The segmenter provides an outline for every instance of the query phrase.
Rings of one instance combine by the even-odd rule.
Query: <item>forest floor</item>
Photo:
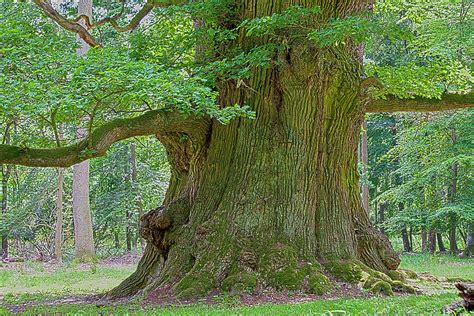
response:
[[[0,315],[20,312],[29,315],[41,314],[94,315],[99,314],[134,315],[296,315],[376,314],[381,315],[438,314],[443,306],[456,300],[455,290],[450,284],[432,283],[426,280],[419,285],[424,288],[424,295],[399,295],[392,297],[375,296],[359,291],[353,291],[349,288],[337,288],[332,295],[318,298],[301,295],[292,295],[272,296],[272,300],[246,298],[228,295],[221,295],[189,304],[157,305],[142,301],[135,301],[104,306],[92,300],[93,295],[101,293],[117,285],[134,271],[138,257],[129,255],[111,258],[92,265],[42,263],[33,261],[10,263],[0,263]],[[402,256],[401,267],[436,277],[458,277],[474,281],[474,259],[461,259],[448,255],[430,255],[412,254]]]

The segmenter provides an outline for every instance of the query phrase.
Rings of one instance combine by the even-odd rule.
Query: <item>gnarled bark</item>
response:
[[[360,129],[364,116],[364,106],[359,100],[361,69],[356,46],[349,45],[339,48],[320,49],[304,43],[295,43],[282,59],[288,62],[271,68],[255,70],[244,86],[232,81],[220,82],[220,104],[251,104],[256,112],[255,120],[237,119],[225,126],[213,121],[206,142],[197,147],[174,135],[159,138],[167,149],[173,172],[165,204],[142,218],[141,234],[149,242],[136,273],[108,294],[112,296],[128,295],[143,291],[158,295],[172,291],[180,297],[205,295],[213,288],[253,287],[257,284],[282,289],[298,289],[313,291],[304,284],[316,278],[318,259],[332,273],[347,280],[357,281],[361,270],[388,272],[397,268],[400,261],[386,237],[372,227],[367,211],[362,207],[358,184],[357,151]],[[241,15],[249,18],[270,14],[275,8],[263,2],[242,5]]]

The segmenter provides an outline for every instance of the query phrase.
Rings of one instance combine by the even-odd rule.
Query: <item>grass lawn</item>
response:
[[[25,314],[87,315],[106,314],[125,315],[279,315],[339,315],[343,314],[362,315],[421,315],[439,314],[441,307],[450,303],[456,299],[456,293],[440,292],[434,295],[424,295],[400,297],[378,297],[367,299],[343,299],[279,305],[265,304],[257,306],[239,306],[237,300],[231,297],[224,297],[221,304],[209,306],[202,303],[185,306],[174,306],[166,308],[159,308],[150,306],[144,307],[136,303],[115,307],[98,307],[92,304],[84,305],[70,305],[40,306],[60,297],[75,295],[99,293],[115,286],[131,273],[134,269],[134,265],[94,266],[90,267],[74,265],[67,265],[60,267],[53,267],[33,262],[26,262],[13,267],[0,266],[0,295],[3,304],[15,305],[30,302],[35,302],[39,305],[29,307],[25,310]],[[429,272],[436,276],[459,277],[474,280],[474,259],[459,259],[453,256],[403,255],[401,267],[420,272]],[[4,307],[0,307],[0,315],[8,314],[8,310]]]
[[[32,294],[40,292],[53,292],[66,294],[91,294],[105,291],[117,285],[135,270],[135,265],[109,266],[81,266],[72,264],[63,266],[58,268],[46,266],[41,263],[35,262],[24,262],[26,263],[15,264],[15,268],[6,268],[0,265],[0,296],[9,296],[25,294]]]
[[[459,277],[473,281],[474,281],[474,259],[462,259],[452,255],[440,255],[418,254],[412,255],[403,255],[401,258],[402,260],[400,268],[410,269],[416,272],[428,272],[438,277]]]
[[[163,308],[145,308],[135,305],[99,308],[94,305],[62,305],[51,307],[38,307],[26,309],[25,314],[86,315],[180,315],[329,315],[345,315],[349,314],[356,315],[428,315],[439,314],[442,307],[456,299],[455,294],[444,294],[432,296],[422,296],[392,297],[388,298],[380,297],[368,299],[342,299],[331,301],[315,301],[304,303],[274,305],[268,304],[246,307],[231,306],[226,304],[209,306],[202,304],[196,304],[188,306]]]

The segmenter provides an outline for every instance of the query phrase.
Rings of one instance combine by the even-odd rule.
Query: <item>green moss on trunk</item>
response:
[[[397,268],[399,260],[387,240],[372,228],[368,215],[362,207],[358,188],[357,149],[360,128],[364,112],[364,103],[360,101],[362,67],[359,55],[359,46],[350,43],[323,49],[304,39],[289,42],[285,57],[275,50],[276,62],[269,67],[254,68],[244,84],[230,80],[219,82],[219,104],[249,104],[256,113],[255,119],[237,119],[225,126],[213,121],[206,142],[197,144],[191,139],[181,143],[175,134],[160,137],[168,152],[172,169],[171,183],[163,209],[171,220],[164,225],[149,226],[148,242],[155,244],[149,248],[134,277],[127,281],[135,289],[141,286],[153,290],[167,285],[182,298],[205,295],[214,288],[231,290],[271,287],[280,290],[304,291],[320,294],[329,290],[330,285],[316,259],[324,263],[325,271],[344,281],[359,282],[364,273],[384,282],[390,277],[372,271],[386,272]],[[279,12],[291,4],[306,6],[319,5],[320,1],[274,1],[242,1],[237,8],[239,18],[245,19]],[[268,39],[242,36],[234,44],[248,49],[264,43]],[[341,4],[331,13],[345,15],[359,6]],[[322,2],[326,9],[336,5],[331,2]],[[186,202],[179,204],[173,203],[174,199]],[[186,205],[183,210],[172,205]],[[131,293],[124,283],[125,293]]]

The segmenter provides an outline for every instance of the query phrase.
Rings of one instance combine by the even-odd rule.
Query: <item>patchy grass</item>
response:
[[[63,293],[63,295],[82,294],[90,294],[105,291],[117,285],[134,271],[135,265],[109,266],[100,266],[94,265],[90,266],[73,264],[61,266],[55,266],[34,262],[24,262],[26,263],[5,264],[0,267],[0,296],[9,297],[40,293]]]
[[[374,315],[439,314],[441,307],[456,300],[455,292],[432,295],[396,297],[378,297],[367,299],[342,299],[290,304],[266,304],[255,306],[240,306],[237,299],[229,300],[216,298],[217,305],[208,305],[201,303],[184,306],[161,307],[143,306],[138,303],[116,306],[97,307],[93,304],[66,304],[50,306],[45,305],[61,297],[92,294],[103,292],[115,286],[133,272],[135,265],[94,265],[90,266],[76,265],[55,266],[34,262],[27,262],[15,265],[0,265],[0,295],[2,303],[10,306],[35,303],[24,310],[24,314],[96,315],[96,314],[163,315],[295,315],[317,315],[365,314]],[[420,272],[429,272],[436,276],[460,277],[474,280],[474,259],[462,259],[447,255],[438,255],[434,256],[416,254],[418,255],[403,255],[401,267]],[[8,315],[7,310],[0,305],[0,315]]]
[[[414,296],[385,298],[381,297],[366,299],[341,299],[330,301],[317,301],[294,304],[283,304],[279,305],[265,304],[254,306],[241,307],[237,306],[196,304],[188,306],[177,306],[165,308],[147,307],[141,307],[137,305],[132,305],[112,307],[98,307],[94,305],[63,305],[47,307],[42,306],[25,309],[24,314],[96,315],[106,315],[110,314],[121,315],[233,315],[365,315],[402,315],[413,314],[418,315],[439,314],[442,307],[452,302],[456,298],[455,294],[444,294],[433,296]]]
[[[406,254],[401,256],[401,268],[409,269],[418,272],[428,272],[438,277],[458,277],[474,281],[474,259],[459,258],[459,257],[451,255],[440,255],[418,254]]]

